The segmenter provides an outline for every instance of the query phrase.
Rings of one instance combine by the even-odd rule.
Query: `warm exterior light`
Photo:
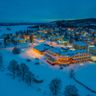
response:
[[[29,48],[26,52],[26,53],[28,57],[36,58],[40,58],[44,55],[42,55],[38,52],[32,48]]]

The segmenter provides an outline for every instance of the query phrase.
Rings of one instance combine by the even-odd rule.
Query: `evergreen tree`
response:
[[[79,96],[78,91],[78,89],[73,85],[68,85],[67,87],[66,85],[64,92],[64,96]]]
[[[20,64],[20,76],[23,81],[24,81],[26,73],[30,71],[29,70],[28,66],[24,63]]]
[[[33,81],[34,76],[31,71],[29,71],[25,73],[24,79],[26,83],[27,83],[30,87]]]
[[[50,84],[49,88],[51,92],[52,96],[59,96],[61,84],[61,80],[57,79],[53,79]]]
[[[21,53],[21,49],[16,47],[14,47],[12,51],[14,55],[15,54],[20,54]]]
[[[17,70],[19,66],[16,60],[11,60],[13,61],[10,61],[8,68],[8,70],[11,74],[13,77],[14,78],[15,78],[17,74]]]
[[[31,44],[32,42],[33,44],[33,35],[31,35],[29,39]]]
[[[0,71],[3,67],[3,57],[1,53],[0,56]]]
[[[5,48],[8,44],[7,43],[7,38],[5,36],[4,41],[4,46]]]
[[[75,77],[75,73],[73,69],[71,69],[69,75],[70,79],[71,78]]]

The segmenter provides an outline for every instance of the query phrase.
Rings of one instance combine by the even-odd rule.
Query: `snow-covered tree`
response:
[[[25,75],[28,74],[26,73],[30,71],[29,70],[28,66],[24,63],[21,63],[23,64],[20,64],[20,76],[23,81],[24,81],[25,77]]]
[[[30,87],[33,81],[34,76],[32,72],[30,71],[29,71],[25,73],[24,80]]]
[[[75,75],[75,73],[73,69],[71,69],[69,75],[70,78],[73,78]]]
[[[51,92],[52,96],[59,96],[61,87],[61,80],[56,78],[57,79],[53,79],[50,84],[49,87],[49,88]]]
[[[78,91],[78,89],[73,85],[68,85],[67,87],[66,85],[64,92],[64,96],[79,96]]]
[[[2,43],[0,41],[0,49],[2,47]]]
[[[21,51],[20,48],[14,47],[12,51],[14,55],[15,54],[20,54]]]
[[[17,61],[15,60],[11,60],[13,61],[10,61],[8,66],[8,70],[11,74],[13,77],[14,79],[16,77],[17,73],[18,70],[17,70],[19,66]]]
[[[33,41],[33,35],[30,35],[29,41],[31,42],[29,43],[33,43],[34,39]]]
[[[6,36],[5,38],[4,36],[4,47],[6,47],[8,45],[7,40]]]
[[[0,54],[0,71],[3,67],[3,56],[4,55]]]

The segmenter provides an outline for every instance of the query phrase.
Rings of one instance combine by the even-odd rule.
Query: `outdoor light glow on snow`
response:
[[[39,60],[42,56],[42,55],[34,51],[33,48],[29,48],[26,52],[25,54],[29,57],[35,58],[39,58]]]

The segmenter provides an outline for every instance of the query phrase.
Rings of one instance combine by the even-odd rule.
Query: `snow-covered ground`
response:
[[[52,66],[47,63],[46,62],[41,56],[40,61],[40,65],[36,65],[35,63],[35,59],[31,56],[34,54],[30,55],[29,56],[26,52],[30,49],[26,49],[19,55],[15,55],[11,52],[12,48],[8,48],[0,50],[4,57],[5,70],[7,70],[6,67],[7,67],[10,60],[14,59],[18,61],[18,63],[22,63],[22,62],[28,65],[31,71],[35,74],[37,78],[43,79],[45,81],[41,84],[33,84],[32,87],[29,87],[24,83],[17,80],[14,80],[7,75],[6,76],[7,72],[8,71],[0,72],[0,94],[1,94],[0,96],[17,96],[19,94],[21,96],[38,96],[39,93],[39,96],[50,96],[49,88],[49,84],[52,79],[57,78],[61,79],[62,81],[62,91],[64,91],[65,86],[70,84],[74,85],[78,88],[80,96],[86,96],[87,94],[91,94],[91,96],[96,96],[96,94],[94,94],[87,90],[83,87],[75,82],[74,80],[70,79],[69,74],[71,69],[74,69],[75,71],[76,78],[85,84],[89,87],[95,90],[96,90],[96,75],[95,77],[96,71],[96,64],[91,63],[87,64],[79,65],[81,64],[75,65],[71,65],[62,69],[59,68],[59,66]],[[25,60],[30,58],[31,60],[31,62],[27,62],[27,60]],[[63,96],[62,94],[61,96]]]
[[[18,31],[22,31],[21,30],[23,31],[26,30],[28,26],[24,25],[20,26],[20,25],[16,26],[0,26],[0,35],[11,33],[13,34]],[[8,31],[8,29],[9,29],[9,30]]]
[[[86,95],[90,94],[90,96],[96,96],[96,94],[92,93],[82,86],[77,83],[72,79],[70,78],[69,73],[70,75],[70,71],[72,68],[75,72],[75,76],[76,78],[87,86],[93,89],[94,90],[96,90],[96,64],[94,63],[90,63],[82,64],[72,65],[65,67],[62,69],[61,70],[59,66],[53,66],[49,64],[45,61],[43,56],[41,55],[38,57],[38,54],[35,54],[32,48],[31,47],[25,48],[22,46],[19,47],[23,47],[22,50],[21,54],[18,55],[14,55],[12,52],[12,47],[6,48],[4,48],[0,49],[0,53],[4,54],[3,55],[4,61],[4,67],[5,67],[4,71],[0,71],[0,96],[50,96],[49,85],[51,81],[52,80],[56,78],[57,78],[61,79],[62,83],[61,90],[61,96],[64,96],[63,91],[64,93],[64,88],[68,85],[75,85],[79,91],[80,96],[88,96]],[[34,73],[37,78],[44,80],[44,82],[40,84],[32,84],[32,86],[31,87],[27,86],[24,82],[20,81],[19,82],[16,78],[15,80],[13,79],[9,76],[8,75],[7,67],[9,63],[12,59],[13,59],[17,60],[19,64],[22,63],[23,63],[27,64],[31,71]],[[40,64],[38,65],[35,64],[35,58],[37,58],[37,57],[39,58],[40,62]],[[28,59],[32,60],[29,62],[26,60]],[[17,28],[13,29],[16,30],[16,29]]]

